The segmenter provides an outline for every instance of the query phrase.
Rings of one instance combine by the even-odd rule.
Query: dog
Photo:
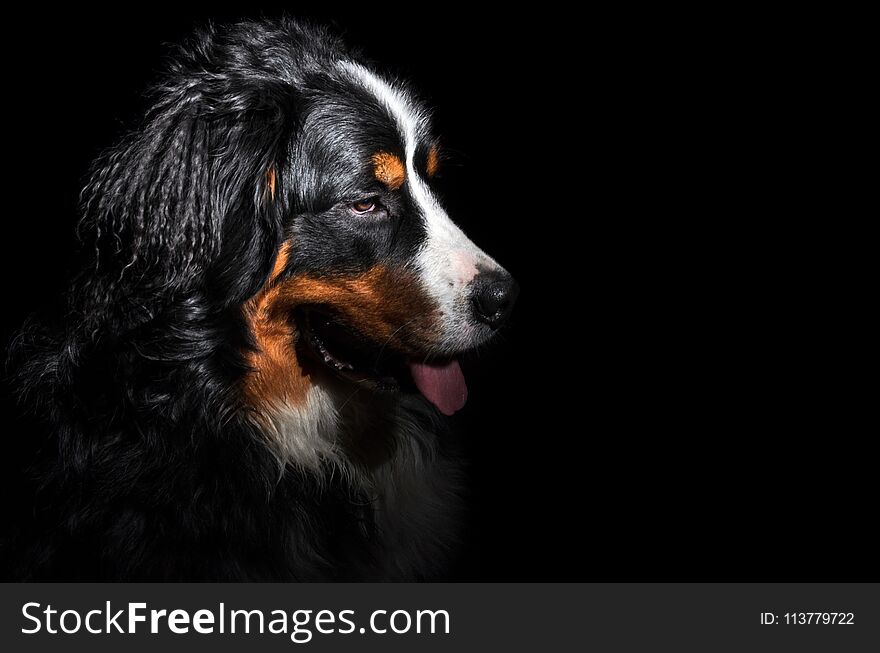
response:
[[[52,434],[32,472],[38,481],[32,521],[17,532],[13,576],[21,580],[205,580],[210,581],[421,580],[441,577],[454,551],[461,511],[461,461],[444,443],[445,418],[463,407],[468,393],[458,357],[489,342],[508,319],[518,292],[511,275],[467,238],[446,214],[433,188],[443,158],[427,109],[407,85],[380,73],[325,28],[286,18],[205,28],[176,50],[140,126],[97,159],[85,190],[78,232],[86,262],[70,284],[67,315],[59,326],[32,322],[17,336],[12,356],[23,401]]]

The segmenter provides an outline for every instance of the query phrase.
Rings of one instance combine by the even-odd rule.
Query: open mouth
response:
[[[332,313],[319,308],[300,308],[297,321],[307,350],[314,358],[342,378],[379,389],[388,390],[400,390],[406,380],[406,366],[403,358],[389,349],[371,341],[344,325],[340,319]]]
[[[451,415],[464,406],[467,398],[467,389],[463,374],[456,359],[426,362],[399,354],[384,344],[375,342],[346,325],[342,319],[331,311],[316,307],[298,308],[297,321],[302,335],[301,342],[306,353],[340,378],[370,389],[393,392],[418,391],[444,414]]]

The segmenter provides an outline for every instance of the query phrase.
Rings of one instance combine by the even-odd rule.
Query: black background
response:
[[[467,546],[451,580],[863,580],[877,576],[873,473],[863,428],[848,407],[867,399],[867,391],[832,373],[816,329],[823,312],[803,313],[804,299],[822,290],[817,257],[803,255],[781,198],[773,197],[768,161],[785,149],[785,88],[775,75],[767,33],[753,33],[750,48],[717,47],[717,23],[702,36],[679,33],[657,35],[650,16],[587,17],[509,12],[483,18],[440,4],[418,8],[377,4],[354,11],[289,5],[288,12],[334,23],[372,58],[412,80],[436,109],[437,129],[450,159],[441,175],[449,214],[521,282],[521,299],[504,338],[467,369],[471,401],[455,420],[466,436],[472,491]],[[51,306],[63,290],[72,247],[78,193],[91,158],[116,139],[144,108],[143,91],[160,70],[167,43],[178,41],[201,22],[260,15],[257,7],[236,11],[137,10],[66,14],[37,6],[8,24],[4,50],[6,161],[2,259],[4,342],[29,312]],[[29,451],[8,398],[4,393],[4,497],[14,502],[18,464]]]

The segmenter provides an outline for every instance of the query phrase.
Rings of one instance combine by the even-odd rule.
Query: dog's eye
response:
[[[378,203],[376,197],[355,202],[350,205],[351,210],[356,214],[361,215],[371,213],[377,209]]]

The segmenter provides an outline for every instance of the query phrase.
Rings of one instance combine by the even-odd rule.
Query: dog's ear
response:
[[[155,91],[155,101],[142,126],[99,159],[84,193],[84,214],[78,233],[93,258],[82,280],[94,303],[126,302],[132,310],[152,311],[156,304],[195,289],[212,295],[214,300],[228,306],[243,301],[269,271],[279,238],[285,205],[283,183],[289,136],[294,125],[296,100],[293,87],[276,78],[215,66],[213,72],[193,54],[190,62],[176,63],[168,80]]]

